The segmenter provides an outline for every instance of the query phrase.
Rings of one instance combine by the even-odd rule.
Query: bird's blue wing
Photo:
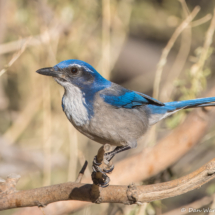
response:
[[[156,99],[153,98],[145,94],[139,92],[133,91],[136,93],[147,99],[149,102],[149,104],[154,104],[160,106],[164,106],[165,104]]]
[[[104,100],[107,103],[113,106],[120,108],[129,108],[127,109],[136,108],[134,107],[150,104],[154,104],[159,106],[163,106],[164,104],[144,94],[126,89],[122,87],[118,86],[115,85],[115,86],[106,90],[101,94],[100,95]]]

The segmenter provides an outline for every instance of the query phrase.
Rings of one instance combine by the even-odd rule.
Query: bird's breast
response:
[[[79,88],[74,86],[69,89],[67,89],[63,97],[62,102],[63,110],[65,113],[68,119],[76,126],[82,126],[88,123],[89,122],[89,118],[88,113],[86,106],[86,102],[83,94]]]

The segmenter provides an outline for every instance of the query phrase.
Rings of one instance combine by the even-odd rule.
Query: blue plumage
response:
[[[121,108],[127,108],[131,109],[137,106],[142,106],[140,105],[148,104],[149,102],[148,100],[134,92],[130,91],[126,89],[122,88],[121,91],[117,92],[117,94],[116,95],[106,94],[102,94],[101,97],[104,98],[104,101],[109,104],[116,107]]]
[[[207,103],[215,102],[215,97],[197,99],[185,101],[163,103],[142,93],[129,90],[111,82],[102,77],[90,64],[80,60],[71,59],[63,61],[51,68],[47,68],[38,70],[39,73],[51,76],[53,76],[57,82],[65,88],[65,93],[62,99],[62,107],[68,118],[78,130],[93,139],[98,139],[99,143],[110,142],[107,138],[119,145],[123,143],[116,143],[117,141],[121,141],[125,144],[130,144],[126,138],[122,138],[127,135],[120,134],[120,138],[115,133],[129,132],[132,140],[129,142],[134,142],[146,132],[147,127],[165,118],[175,112],[181,109],[186,108],[210,105],[212,105]],[[113,126],[114,128],[112,132],[108,127],[108,119],[117,118],[119,119],[121,124]],[[126,124],[129,117],[133,118],[137,117],[140,124],[138,125],[137,120],[134,124],[133,128],[128,129]],[[95,124],[91,125],[93,121],[97,121],[97,125]],[[135,124],[141,127],[140,132]],[[102,111],[106,109],[106,114]],[[105,122],[103,126],[101,120]],[[116,112],[118,108],[120,111]],[[89,127],[85,128],[87,124]],[[119,138],[114,137],[114,135]]]
[[[94,73],[96,75],[100,76],[98,72],[89,64],[83,61],[75,59],[68,59],[70,60],[66,60],[59,63],[52,68],[55,68],[56,70],[60,69],[64,69],[70,67],[72,65],[76,65],[85,67],[88,71],[89,72]]]
[[[144,94],[129,90],[120,86],[117,87],[119,88],[115,91],[114,92],[107,89],[107,91],[103,94],[101,96],[104,100],[107,103],[113,106],[120,108],[126,108],[131,109],[137,107],[135,106],[140,106],[148,104],[155,104],[159,106],[163,106],[164,104]]]
[[[175,109],[187,108],[192,107],[198,107],[200,105],[210,103],[215,101],[215,97],[211,97],[207,98],[202,98],[189,100],[181,101],[177,101],[165,103],[165,105],[175,107]]]
[[[53,67],[55,71],[60,71],[58,72],[63,74],[63,73],[68,75],[68,82],[72,84],[77,87],[81,90],[82,94],[84,94],[84,100],[83,105],[85,106],[88,113],[88,118],[90,119],[94,114],[93,106],[94,104],[94,100],[96,93],[111,85],[111,82],[105,79],[89,64],[83,61],[73,59],[71,60],[66,60],[61,62]],[[66,70],[71,67],[72,64],[78,71],[81,67],[82,69],[82,74],[80,75],[76,75],[74,74],[72,75]],[[62,106],[64,112],[65,106],[65,100],[63,96],[62,101]],[[65,84],[65,82],[61,78],[56,81],[62,85],[61,83]]]
[[[201,104],[206,104],[207,107],[207,103],[215,102],[215,97],[211,97],[209,98],[202,98],[190,100],[181,101],[177,101],[164,103],[164,106],[161,107],[153,105],[148,105],[148,106],[150,109],[152,114],[164,114],[169,112],[173,112],[182,109],[198,107],[198,106],[200,107],[203,105]],[[211,104],[214,105],[215,105],[215,104]]]
[[[206,106],[215,105],[215,97],[197,99],[185,101],[163,103],[144,94],[126,89],[105,79],[90,65],[84,61],[76,60],[67,60],[61,62],[53,67],[45,68],[36,71],[41,74],[54,77],[57,82],[64,87],[65,91],[62,101],[62,108],[70,122],[82,133],[91,139],[102,144],[108,143],[117,146],[115,150],[107,155],[107,159],[109,160],[117,153],[124,150],[135,147],[139,138],[147,131],[148,127],[163,119],[181,109]]]

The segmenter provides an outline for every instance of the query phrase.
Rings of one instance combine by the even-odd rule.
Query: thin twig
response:
[[[0,44],[0,55],[8,53],[13,52],[20,49],[20,44],[25,44],[27,40],[28,42],[29,37],[19,40],[10,42],[2,44]],[[27,45],[27,47],[34,46],[44,45],[44,43],[48,43],[49,42],[49,38],[47,38],[47,32],[46,32],[41,33],[41,34],[33,36],[32,38]],[[60,34],[70,26],[71,25],[65,25],[61,23],[60,24],[56,26],[49,30],[49,34],[51,35],[51,39],[52,41],[59,37]]]
[[[46,215],[44,210],[43,207],[39,207],[39,208],[43,214],[44,215]]]
[[[43,79],[43,143],[42,141],[43,152],[45,160],[43,168],[43,185],[50,185],[51,181],[51,140],[52,126],[51,119],[52,121],[51,110],[51,102],[50,83],[50,79],[46,80],[44,76]]]
[[[174,80],[176,80],[179,76],[184,66],[189,55],[192,39],[192,28],[186,28],[181,34],[181,43],[179,51],[175,60],[172,66],[170,71],[167,76],[165,80],[165,84],[160,93],[160,99],[163,101],[167,101],[170,99],[175,87],[174,84],[172,84]],[[186,18],[189,16],[190,12],[185,1],[186,0],[179,0],[182,5],[183,11],[184,14]]]
[[[195,27],[203,24],[209,21],[212,17],[212,15],[211,14],[207,14],[206,16],[202,18],[192,22],[190,25],[190,27]]]
[[[153,97],[157,99],[158,99],[159,92],[159,88],[162,74],[164,65],[166,64],[167,57],[176,40],[181,33],[190,23],[195,17],[200,10],[200,6],[196,6],[189,16],[187,17],[175,31],[170,39],[167,44],[165,48],[163,49],[161,57],[159,61],[157,69],[155,74],[155,78],[153,90]]]
[[[86,160],[80,172],[79,173],[79,174],[75,182],[77,183],[81,183],[82,178],[87,167],[88,163]]]
[[[190,11],[187,5],[185,0],[179,0],[179,1],[181,4],[186,17],[190,14]]]
[[[105,78],[109,78],[110,70],[110,27],[111,23],[110,0],[103,0],[102,3],[102,11],[103,15],[102,24],[102,56],[103,54],[102,61],[102,74]]]
[[[77,172],[78,153],[78,134],[75,128],[71,126],[71,124],[68,120],[67,126],[68,125],[69,144],[69,157],[68,174],[68,181],[73,181],[75,179]]]
[[[212,20],[208,30],[206,34],[206,39],[205,39],[201,54],[199,59],[198,62],[191,67],[191,74],[196,74],[197,72],[202,70],[206,61],[209,49],[212,43],[213,39],[214,32],[215,28],[215,10],[214,8],[214,12]]]
[[[0,76],[2,76],[8,69],[8,68],[12,66],[14,62],[18,59],[25,50],[27,46],[31,39],[31,37],[27,38],[27,39],[21,47],[19,51],[18,52],[14,54],[12,58],[9,62],[0,72]]]

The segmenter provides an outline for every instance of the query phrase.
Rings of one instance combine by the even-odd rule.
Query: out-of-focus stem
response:
[[[110,5],[110,0],[102,0],[102,12],[103,16],[102,23],[102,74],[105,78],[109,78],[110,70],[110,28],[111,22]]]
[[[167,60],[167,57],[175,42],[178,37],[181,33],[189,24],[195,17],[198,13],[200,9],[200,7],[196,6],[192,12],[181,24],[175,31],[170,39],[167,44],[165,48],[163,49],[161,57],[158,64],[156,73],[155,78],[153,90],[153,97],[157,99],[158,99],[159,93],[159,89],[162,73]]]
[[[43,92],[43,135],[43,148],[45,160],[44,162],[43,175],[43,185],[45,186],[50,184],[51,182],[51,112],[50,93],[50,88],[49,79],[45,79],[45,77],[44,76]]]
[[[78,143],[77,132],[75,128],[74,129],[69,121],[68,124],[68,130],[70,146],[69,160],[68,175],[68,181],[74,181],[76,178],[77,167],[78,155]]]

